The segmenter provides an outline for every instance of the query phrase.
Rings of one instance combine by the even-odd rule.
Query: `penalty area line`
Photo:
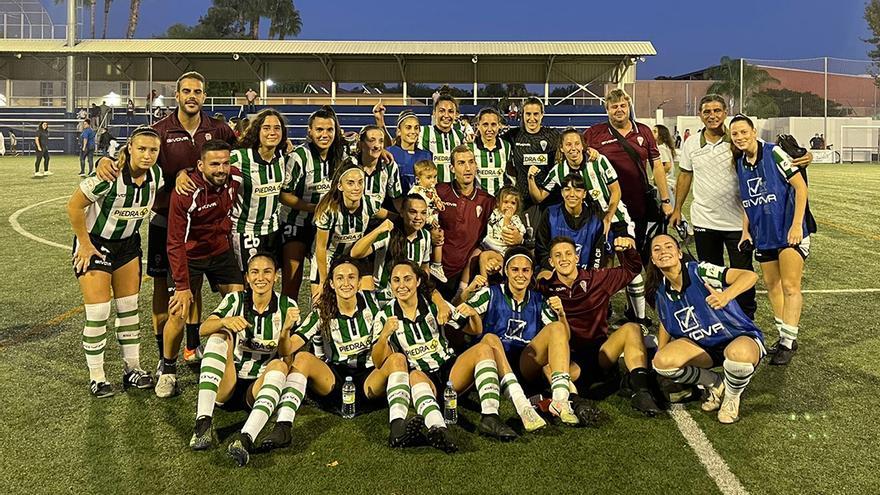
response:
[[[679,430],[700,461],[706,469],[707,473],[724,495],[745,495],[749,493],[732,472],[725,461],[717,452],[699,426],[681,404],[673,404],[669,412]]]
[[[68,198],[68,196],[61,196],[33,204],[15,211],[8,219],[8,221],[14,230],[21,235],[25,237],[40,243],[65,250],[66,251],[70,251],[71,247],[67,246],[42,238],[31,233],[24,229],[18,221],[19,216],[29,210],[43,205],[52,202]]]
[[[802,290],[801,292],[804,294],[847,294],[870,293],[876,293],[880,292],[880,288],[865,288],[861,289],[822,289]],[[768,292],[765,290],[759,290],[755,292],[762,294],[766,294]]]

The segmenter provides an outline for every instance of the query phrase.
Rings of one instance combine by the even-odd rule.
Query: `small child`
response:
[[[428,208],[428,217],[426,222],[430,229],[440,229],[437,211],[445,211],[445,205],[436,192],[437,174],[437,168],[432,160],[420,160],[414,164],[415,183],[410,190],[410,194],[416,194],[420,196],[426,201]],[[442,263],[442,246],[434,246],[432,254],[430,268],[431,275],[440,282],[447,282]]]
[[[490,271],[500,271],[504,255],[509,247],[513,247],[503,240],[502,233],[505,229],[518,230],[524,237],[526,229],[519,216],[522,205],[521,198],[517,190],[512,186],[503,186],[496,195],[496,207],[491,214],[488,222],[486,235],[481,245],[482,251],[479,256],[480,275],[487,277]]]

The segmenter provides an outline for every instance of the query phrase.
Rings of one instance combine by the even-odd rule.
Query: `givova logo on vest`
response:
[[[148,207],[144,207],[124,208],[120,207],[112,210],[110,215],[112,219],[125,221],[128,220],[132,220],[143,219],[149,214],[150,210]]]
[[[527,322],[522,320],[516,319],[509,319],[505,333],[505,338],[522,342],[527,342],[523,339],[523,335],[527,327]]]
[[[755,177],[747,180],[748,192],[750,197],[742,200],[742,206],[746,208],[769,204],[778,200],[777,199],[776,195],[771,193],[767,193],[764,183],[763,177]]]
[[[702,339],[713,335],[723,330],[723,325],[719,323],[712,325],[707,329],[702,328],[696,314],[693,306],[689,306],[676,311],[674,315],[679,324],[681,331],[687,335],[687,337],[696,342]]]

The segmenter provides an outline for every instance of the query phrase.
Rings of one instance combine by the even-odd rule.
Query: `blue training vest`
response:
[[[788,247],[787,235],[793,221],[795,206],[795,190],[787,181],[775,163],[773,153],[774,143],[760,143],[761,158],[754,168],[746,164],[744,155],[737,160],[736,166],[742,203],[749,220],[749,231],[757,250],[770,250]],[[805,236],[809,234],[804,220],[803,231]]]
[[[655,298],[657,313],[667,332],[673,338],[688,338],[704,349],[723,347],[741,335],[748,335],[764,342],[762,332],[742,310],[736,300],[731,300],[722,310],[713,310],[705,300],[710,294],[697,270],[698,263],[693,261],[683,264],[690,281],[684,289],[679,300],[672,300],[667,293],[668,281],[664,278],[659,287]]]
[[[600,258],[604,243],[597,243],[602,237],[603,226],[602,219],[594,215],[578,230],[572,229],[566,222],[563,211],[564,205],[559,204],[548,207],[549,213],[550,239],[559,236],[567,236],[574,240],[579,258],[579,267],[586,269],[599,267],[591,266],[592,262]],[[609,239],[613,239],[609,231]],[[588,205],[584,205],[585,210]]]
[[[543,303],[543,298],[541,294],[532,290],[528,290],[528,301],[521,312],[514,312],[501,285],[493,285],[488,288],[491,295],[488,309],[483,318],[483,332],[493,333],[500,338],[506,351],[523,349],[537,334],[541,328],[541,314]]]
[[[414,167],[415,163],[422,160],[432,160],[433,156],[431,152],[425,150],[417,149],[412,154],[398,146],[391,146],[388,149],[398,166],[402,191],[405,197],[415,182]]]

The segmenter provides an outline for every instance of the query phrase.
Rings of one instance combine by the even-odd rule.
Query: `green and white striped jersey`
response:
[[[603,211],[607,212],[611,195],[610,186],[618,180],[617,174],[613,167],[604,155],[600,155],[596,160],[583,162],[579,169],[573,169],[565,160],[561,163],[554,165],[545,176],[540,186],[544,190],[551,192],[560,187],[562,182],[566,176],[574,171],[583,177],[589,196],[600,205]],[[619,201],[615,217],[616,221],[632,224],[627,209],[623,202]]]
[[[375,198],[364,196],[359,207],[353,212],[348,210],[343,204],[337,213],[326,209],[316,220],[315,224],[318,229],[329,231],[327,250],[328,267],[334,255],[341,252],[347,247],[359,240],[366,232],[370,220],[381,208],[381,203]]]
[[[437,167],[438,175],[437,182],[452,183],[451,152],[456,146],[466,142],[466,140],[463,132],[453,128],[449,133],[443,133],[434,126],[421,126],[418,148],[430,151],[433,155],[433,161]]]
[[[235,333],[234,359],[238,377],[252,379],[258,378],[262,374],[267,363],[278,356],[278,346],[284,327],[288,324],[287,313],[289,309],[298,308],[294,299],[274,292],[268,308],[264,313],[257,313],[253,306],[251,292],[247,290],[227,294],[212,314],[222,318],[234,316],[244,317],[251,326],[242,331]]]
[[[390,278],[390,265],[394,260],[391,259],[389,248],[391,236],[391,232],[383,232],[372,245],[373,251],[375,253],[374,268],[374,280],[378,289],[384,289],[388,287]],[[405,258],[419,265],[430,262],[432,248],[430,232],[425,228],[415,232],[415,237],[406,240],[405,251]]]
[[[399,166],[393,161],[389,164],[384,164],[380,161],[370,175],[365,170],[364,179],[364,194],[378,200],[381,205],[387,199],[396,199],[402,197],[403,193],[400,179]]]
[[[330,334],[333,342],[326,342],[320,331],[320,316],[317,310],[311,311],[295,333],[306,342],[311,342],[316,356],[332,364],[344,365],[354,369],[372,368],[374,365],[371,358],[372,347],[379,335],[373,333],[373,322],[376,316],[380,313],[382,301],[374,294],[370,292],[358,292],[356,296],[357,300],[357,308],[353,315],[349,316],[340,314],[330,324]]]
[[[496,148],[490,151],[483,146],[478,137],[474,142],[468,145],[470,149],[474,152],[477,168],[476,173],[478,180],[479,187],[494,197],[498,190],[506,184],[513,184],[514,179],[506,174],[506,167],[511,151],[511,144],[505,140],[499,139],[496,140]]]
[[[104,181],[93,175],[82,180],[79,188],[91,203],[86,209],[86,226],[90,234],[109,240],[116,240],[128,238],[138,232],[142,222],[149,214],[155,200],[156,192],[165,185],[162,170],[158,164],[147,171],[143,183],[139,186],[133,183],[129,167],[123,167],[117,178],[111,182]]]
[[[287,159],[285,176],[286,181],[282,187],[282,191],[291,193],[307,203],[317,204],[322,196],[329,191],[333,173],[328,160],[322,161],[316,148],[308,142],[294,149]],[[313,221],[311,213],[293,209],[282,204],[281,215],[283,223],[300,226],[310,225]]]
[[[242,175],[242,183],[238,190],[238,196],[231,215],[234,232],[258,235],[271,234],[279,229],[280,192],[285,180],[285,157],[279,150],[270,162],[265,162],[255,149],[236,149],[231,152],[230,164],[238,167]]]
[[[454,357],[454,351],[449,345],[442,328],[437,321],[437,308],[435,304],[419,297],[416,317],[413,321],[404,317],[403,312],[396,300],[385,306],[374,322],[373,331],[376,336],[380,335],[386,321],[392,316],[396,316],[398,320],[398,327],[388,338],[391,348],[406,355],[411,369],[416,369],[426,372],[436,371],[447,361]],[[447,325],[452,328],[459,329],[463,328],[468,318],[459,315],[456,319],[451,318]],[[450,311],[455,309],[449,304]]]

